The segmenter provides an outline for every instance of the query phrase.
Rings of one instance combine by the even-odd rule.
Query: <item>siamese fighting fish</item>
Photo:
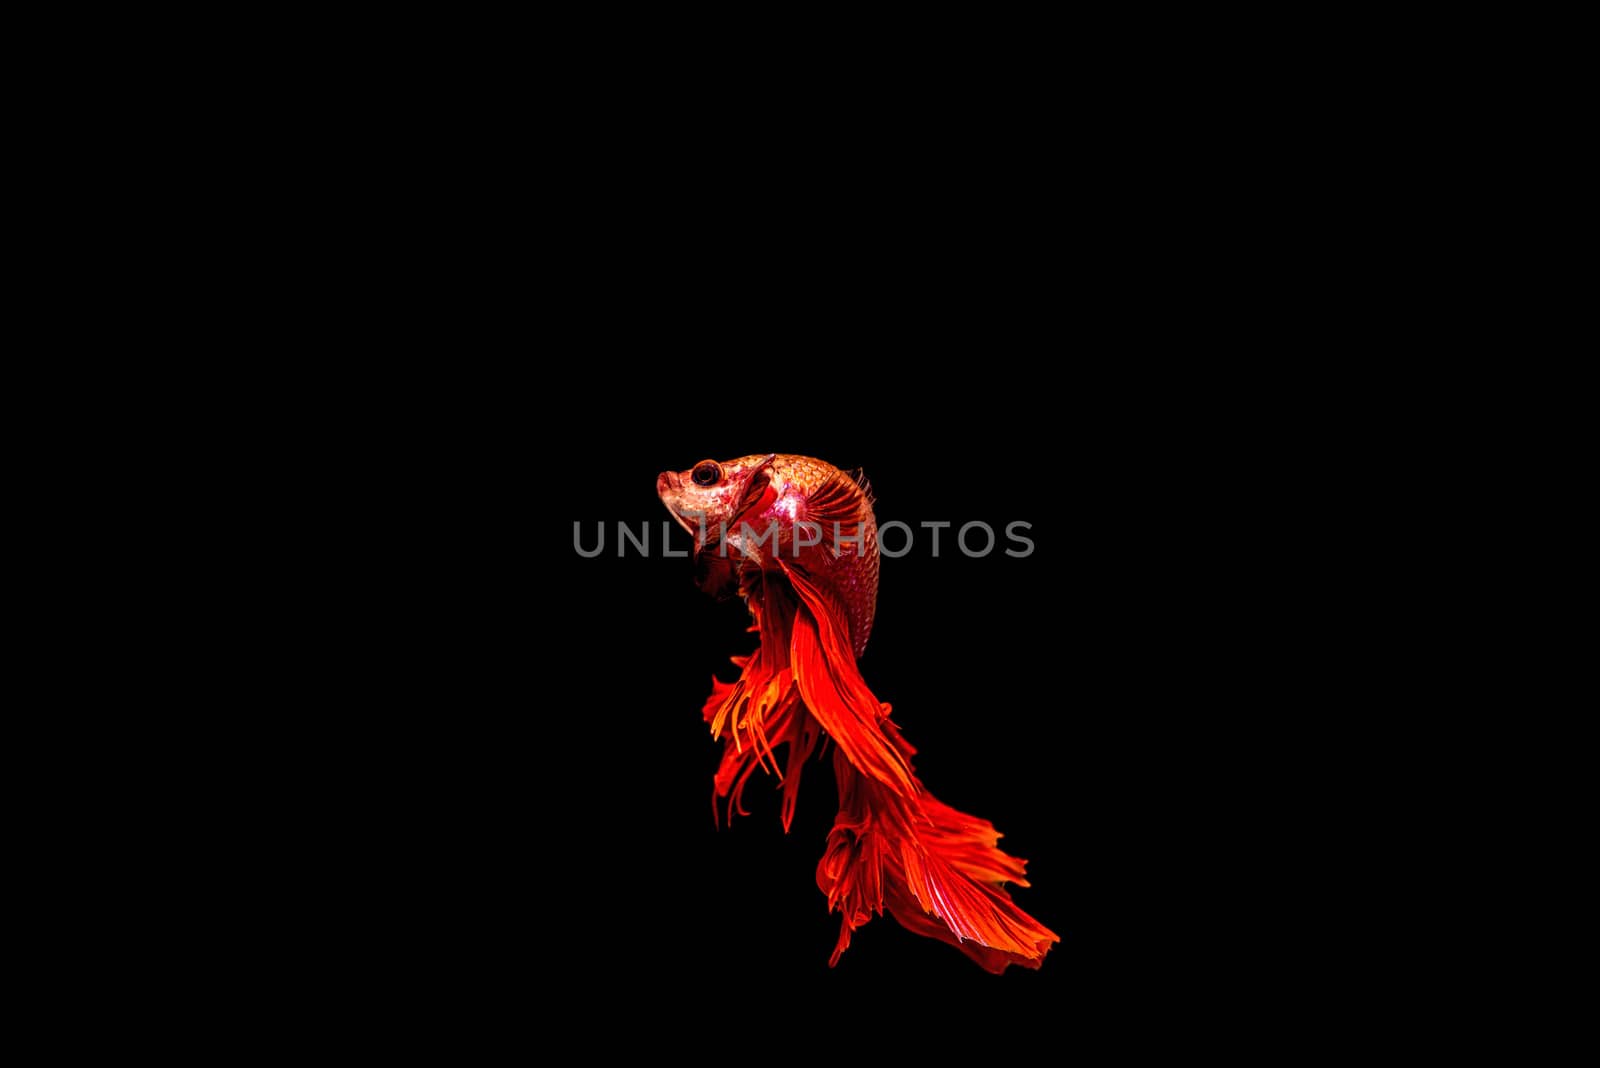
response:
[[[709,594],[744,598],[760,641],[753,654],[731,658],[741,673],[731,684],[717,679],[702,712],[713,736],[725,744],[713,784],[715,809],[744,814],[742,792],[757,768],[778,780],[784,829],[791,827],[804,763],[830,738],[840,806],[816,874],[817,884],[843,922],[829,966],[848,948],[853,930],[886,911],[910,931],[952,944],[988,971],[999,973],[1012,963],[1037,969],[1058,936],[1014,904],[1005,884],[1027,887],[1024,862],[1000,850],[993,825],[938,801],[916,776],[912,760],[915,752],[864,680],[857,663],[872,631],[880,565],[872,497],[867,484],[819,460],[794,454],[756,454],[725,461],[705,460],[682,472],[663,472],[656,491],[677,521],[695,537],[696,582]]]

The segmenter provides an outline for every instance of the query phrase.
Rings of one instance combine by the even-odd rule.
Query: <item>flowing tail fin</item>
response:
[[[988,821],[959,812],[923,791],[912,798],[896,794],[871,777],[859,774],[837,750],[834,762],[842,804],[817,871],[817,881],[832,909],[842,912],[841,932],[829,966],[835,965],[850,942],[852,931],[886,909],[908,930],[952,944],[988,971],[1000,973],[1011,963],[1037,969],[1058,936],[1020,909],[1003,886],[1008,881],[1025,887],[1024,862],[997,849],[999,834]]]
[[[816,878],[832,909],[842,912],[841,933],[829,965],[836,964],[855,929],[886,909],[908,930],[955,945],[985,969],[997,974],[1013,963],[1037,969],[1058,936],[1019,908],[1004,887],[1007,881],[1025,887],[1025,862],[998,849],[999,832],[987,821],[960,812],[931,796],[916,777],[911,763],[915,752],[888,717],[889,706],[878,701],[862,680],[849,647],[842,613],[804,575],[790,573],[800,599],[791,635],[790,663],[805,706],[838,745],[833,758],[841,804]]]

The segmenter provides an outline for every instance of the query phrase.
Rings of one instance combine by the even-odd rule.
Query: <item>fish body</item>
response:
[[[923,786],[912,767],[914,751],[863,679],[856,662],[866,647],[876,610],[879,558],[871,492],[866,483],[818,459],[786,454],[754,454],[727,461],[705,460],[684,471],[658,475],[657,492],[670,512],[694,537],[698,585],[710,594],[745,598],[761,641],[752,655],[732,658],[742,672],[733,684],[716,679],[703,711],[714,737],[724,740],[723,756],[714,780],[714,801],[743,814],[742,791],[757,767],[777,777],[783,793],[782,821],[790,828],[805,760],[831,737],[840,808],[817,872],[817,883],[843,921],[831,964],[836,964],[854,929],[885,910],[912,931],[952,943],[989,971],[999,972],[1012,963],[1037,968],[1058,937],[1014,904],[1004,884],[1026,885],[1023,862],[1000,851],[992,824],[939,803]]]

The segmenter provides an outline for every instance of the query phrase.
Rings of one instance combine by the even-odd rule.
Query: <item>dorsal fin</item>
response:
[[[875,504],[875,500],[870,483],[862,468],[858,468],[848,473],[849,477],[859,486],[869,505]]]
[[[869,508],[871,500],[861,485],[851,476],[836,470],[827,479],[808,493],[806,503],[807,517],[831,531],[833,523],[838,523],[841,528],[848,526],[852,529],[861,520],[864,502]]]

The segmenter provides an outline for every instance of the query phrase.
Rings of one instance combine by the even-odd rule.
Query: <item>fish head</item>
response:
[[[755,454],[728,461],[704,460],[681,472],[665,471],[658,476],[657,493],[676,521],[694,536],[697,551],[718,539],[722,531],[735,529],[740,518],[759,503],[770,479],[770,468],[777,454]]]

